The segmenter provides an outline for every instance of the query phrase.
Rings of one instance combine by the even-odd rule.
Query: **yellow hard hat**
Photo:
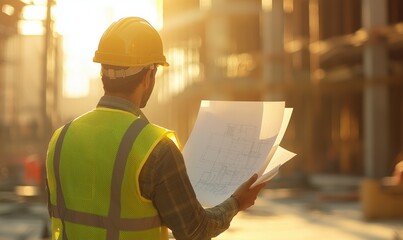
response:
[[[161,38],[157,31],[144,19],[137,17],[127,17],[119,20],[110,25],[108,29],[104,33],[101,38],[96,52],[93,61],[99,63],[117,66],[134,67],[146,66],[152,64],[158,64],[166,66],[169,66],[163,53],[163,46]]]

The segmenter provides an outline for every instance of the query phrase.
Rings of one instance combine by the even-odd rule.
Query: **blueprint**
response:
[[[276,155],[272,148],[279,143],[278,137],[282,138],[291,113],[285,106],[284,102],[239,102],[217,101],[202,101],[197,120],[188,141],[184,147],[183,153],[189,177],[198,199],[205,206],[213,206],[219,204],[231,195],[239,185],[256,173],[263,178],[267,178],[267,172],[265,168]],[[272,151],[272,157],[268,156]],[[283,163],[283,159],[278,160]]]

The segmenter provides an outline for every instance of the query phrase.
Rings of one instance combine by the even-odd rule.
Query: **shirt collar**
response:
[[[106,95],[102,96],[97,106],[98,107],[104,107],[108,108],[117,109],[133,113],[135,115],[147,121],[148,121],[146,117],[140,109],[131,102],[123,98],[112,96],[111,96]]]

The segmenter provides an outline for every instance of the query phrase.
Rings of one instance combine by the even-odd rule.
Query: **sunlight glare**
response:
[[[1,11],[6,15],[11,16],[14,14],[15,10],[13,6],[8,4],[4,4],[2,7]]]
[[[58,33],[63,36],[64,62],[64,73],[63,94],[67,97],[86,97],[90,92],[90,80],[99,80],[99,65],[92,62],[93,55],[98,46],[99,40],[104,30],[113,22],[123,17],[130,16],[138,16],[144,18],[158,30],[162,28],[161,0],[117,0],[113,1],[101,0],[71,1],[73,0],[58,0],[55,13],[56,17],[55,28]]]

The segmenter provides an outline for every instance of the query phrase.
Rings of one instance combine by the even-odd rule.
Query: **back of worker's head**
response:
[[[98,48],[93,59],[94,62],[101,63],[102,67],[101,73],[105,91],[110,92],[130,92],[137,86],[149,70],[155,70],[158,65],[169,66],[163,53],[163,45],[159,34],[146,20],[136,17],[127,17],[119,20],[110,25],[106,30],[102,36],[99,43]]]

